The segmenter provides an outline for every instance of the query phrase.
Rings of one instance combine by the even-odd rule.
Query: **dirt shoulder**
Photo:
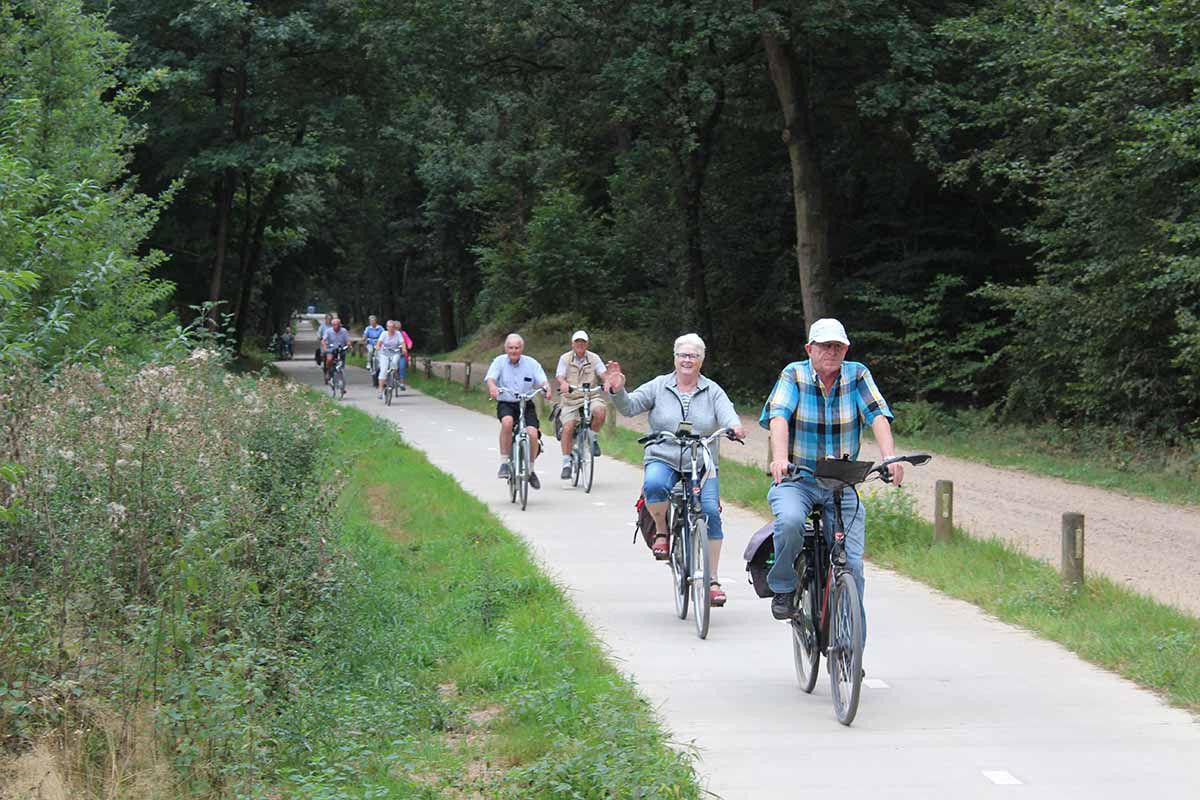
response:
[[[940,479],[953,480],[955,524],[978,538],[997,537],[1046,562],[1057,565],[1061,556],[1061,514],[1080,511],[1086,518],[1086,570],[1106,576],[1127,587],[1200,616],[1200,528],[1200,511],[1009,469],[1002,469],[935,453],[929,465],[907,471],[905,483],[922,515],[932,520],[935,482]],[[744,448],[723,448],[722,455],[747,463],[766,465],[767,432],[758,427],[756,417],[742,415],[749,438]],[[644,431],[645,419],[619,417],[619,425]],[[473,364],[472,383],[481,382],[487,364]],[[878,459],[878,452],[872,442],[863,447],[863,459]],[[464,365],[452,364],[450,378],[463,381]],[[444,362],[435,362],[434,376],[446,378]]]

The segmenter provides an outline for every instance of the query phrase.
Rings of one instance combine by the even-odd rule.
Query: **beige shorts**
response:
[[[563,404],[560,418],[561,422],[564,426],[568,423],[580,419],[582,411],[582,402],[574,404]],[[591,402],[592,413],[594,418],[597,410],[605,408],[605,402],[601,399],[593,398]]]

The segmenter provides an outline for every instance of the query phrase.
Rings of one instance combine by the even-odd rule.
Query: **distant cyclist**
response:
[[[376,315],[371,315],[369,318],[369,323],[364,329],[361,337],[368,357],[368,365],[375,364],[371,376],[373,382],[380,372],[377,360],[376,345],[379,338],[384,332],[384,327],[378,324]]]
[[[314,357],[315,363],[320,367],[323,363],[323,354],[324,350],[323,345],[325,334],[328,331],[332,324],[333,315],[327,313],[323,321],[317,330],[317,344]]]
[[[775,619],[790,619],[795,612],[794,595],[798,580],[794,564],[801,549],[804,525],[814,504],[832,505],[834,492],[821,486],[813,476],[818,458],[858,458],[862,433],[870,426],[884,459],[895,455],[890,423],[892,413],[864,363],[844,361],[850,343],[842,323],[828,317],[813,322],[805,349],[809,359],[790,363],[782,371],[761,412],[759,424],[770,431],[772,484],[767,497],[776,521],[774,531],[775,563],[768,575],[768,584],[774,594],[771,609]],[[842,500],[846,556],[862,600],[864,592],[865,509],[854,492],[844,492]],[[904,478],[901,463],[889,466],[892,482],[898,486]],[[800,471],[794,479],[784,480],[793,466]],[[832,524],[833,514],[827,514],[824,519]],[[828,540],[833,532],[828,529],[824,533]],[[867,622],[863,607],[864,632]]]
[[[548,401],[550,397],[549,382],[542,366],[533,358],[523,355],[524,338],[513,332],[505,339],[505,354],[497,356],[491,363],[485,377],[491,399],[497,401],[497,416],[502,425],[499,438],[501,461],[498,478],[508,479],[510,472],[508,459],[511,451],[514,427],[520,410],[515,398],[516,394],[530,394],[542,388]],[[527,400],[525,418],[531,445],[529,485],[540,490],[540,482],[532,468],[540,452],[540,425],[533,400]]]
[[[389,319],[386,329],[378,339],[377,346],[377,356],[379,399],[383,399],[387,377],[392,369],[399,371],[400,365],[406,354],[406,347],[405,340],[397,325],[396,321]]]
[[[584,330],[578,330],[572,336],[571,350],[561,355],[558,361],[556,372],[560,393],[559,402],[562,426],[561,447],[563,459],[561,479],[571,479],[571,453],[575,428],[582,414],[583,398],[581,392],[571,392],[570,386],[582,386],[586,384],[595,389],[601,388],[606,369],[600,357],[589,349],[589,336]],[[604,424],[607,407],[598,395],[591,400],[592,430],[598,433]],[[593,456],[600,456],[599,439],[592,439]]]
[[[327,378],[332,368],[334,352],[340,347],[348,347],[350,339],[348,330],[342,327],[339,318],[333,317],[329,326],[321,340],[322,352],[324,356],[325,368]]]

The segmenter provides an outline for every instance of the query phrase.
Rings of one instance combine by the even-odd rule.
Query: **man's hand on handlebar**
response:
[[[779,483],[790,474],[792,466],[788,459],[784,458],[771,461],[769,468],[770,473],[775,484]]]
[[[885,482],[891,483],[898,487],[902,484],[904,472],[903,468],[904,466],[902,462],[895,462],[887,466],[888,472],[884,477]]]
[[[497,402],[499,395],[499,390],[497,386],[493,384],[489,384],[488,389],[489,395],[492,400]]]

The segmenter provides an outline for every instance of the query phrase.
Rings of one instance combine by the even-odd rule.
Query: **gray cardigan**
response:
[[[657,376],[631,393],[622,390],[612,395],[613,402],[618,411],[626,416],[634,416],[648,411],[648,433],[667,431],[674,432],[683,417],[683,407],[679,392],[675,372]],[[692,423],[694,433],[707,435],[723,427],[733,428],[741,423],[730,399],[717,383],[701,376],[690,403],[687,417]],[[676,444],[662,444],[647,447],[643,462],[660,461],[678,469],[681,448]],[[719,439],[710,445],[715,466],[719,457]]]

